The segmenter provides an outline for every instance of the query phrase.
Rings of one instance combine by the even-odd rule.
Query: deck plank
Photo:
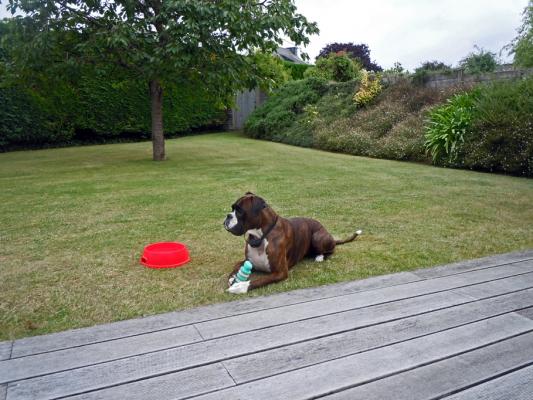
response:
[[[323,397],[324,400],[351,400],[355,399],[376,400],[423,400],[441,398],[460,389],[469,387],[493,378],[505,372],[519,367],[533,360],[533,334],[525,334],[477,350],[382,379],[378,380],[327,396]],[[516,399],[510,391],[507,396],[500,398],[504,400]],[[455,400],[462,400],[478,398],[479,397],[464,397],[459,397]],[[483,398],[488,400],[496,399],[491,395]],[[532,385],[533,370],[529,379]],[[532,392],[530,385],[529,396]]]
[[[490,296],[522,290],[529,287],[533,287],[533,273],[528,273],[526,274],[520,275],[504,279],[500,279],[495,281],[487,282],[481,285],[472,285],[452,290],[453,292],[475,299],[485,298]]]
[[[518,311],[519,314],[523,316],[533,320],[533,307],[531,307]]]
[[[296,400],[313,398],[356,385],[440,360],[520,334],[533,330],[533,321],[517,315],[507,314],[504,315],[404,342],[308,367],[222,390],[216,393],[198,397],[198,399],[221,399],[252,398],[256,400],[279,398],[284,398]]]
[[[533,272],[533,261],[526,261],[515,264],[508,265],[497,268],[478,270],[458,275],[454,275],[374,290],[366,292],[358,293],[272,309],[195,324],[203,338],[209,339],[267,327],[328,314],[345,311],[350,309],[366,307],[377,304],[448,290],[515,275]]]
[[[213,364],[205,367],[165,375],[146,380],[141,380],[124,385],[110,387],[102,389],[98,382],[94,382],[94,387],[87,390],[94,390],[71,397],[77,399],[111,399],[146,400],[150,399],[159,400],[173,399],[189,397],[233,386],[234,382],[221,364]],[[32,388],[18,383],[8,384],[7,400],[41,400],[54,399],[56,395],[43,397],[42,393],[33,392]],[[52,387],[47,393],[54,393]]]
[[[533,397],[533,366],[529,366],[480,385],[446,398],[448,400],[531,400]],[[533,347],[533,343],[530,343],[530,347]]]
[[[25,338],[15,341],[13,345],[13,358],[79,346],[157,331],[169,329],[200,322],[268,309],[315,300],[325,297],[331,297],[351,293],[360,292],[417,281],[421,278],[408,272],[403,272],[394,274],[374,277],[363,280],[298,290],[262,297],[240,300],[197,308],[122,321],[39,336]]]
[[[237,383],[242,383],[257,379],[327,361],[337,358],[369,350],[452,328],[516,310],[533,303],[533,288],[531,290],[452,307],[429,313],[343,333],[322,338],[228,360],[223,363]]]
[[[20,381],[20,384],[30,388],[33,393],[38,393],[40,397],[65,396],[85,391],[94,386],[94,382],[99,382],[103,386],[117,385],[152,375],[164,374],[195,367],[229,358],[251,353],[332,334],[345,330],[358,328],[370,324],[428,311],[448,305],[460,304],[467,301],[461,296],[438,293],[424,298],[410,299],[405,301],[352,312],[344,315],[329,316],[268,329],[231,336],[173,349],[115,361]],[[516,299],[515,304],[523,305],[523,300]]]
[[[12,354],[13,358],[85,345],[130,336],[167,329],[229,316],[233,316],[237,313],[246,313],[340,295],[365,291],[417,281],[423,279],[444,276],[497,266],[497,265],[533,259],[533,250],[528,250],[467,261],[411,272],[404,272],[382,276],[378,276],[358,281],[348,282],[307,289],[303,289],[264,297],[241,300],[188,310],[116,322],[92,327],[76,329],[47,335],[20,339],[14,342]]]
[[[135,346],[145,350],[149,349],[152,334],[136,337],[137,341],[131,344],[131,338],[124,339],[125,344],[109,342],[100,343],[110,348],[107,354],[104,350],[93,352],[100,345],[92,345],[12,360],[0,364],[0,376],[5,376],[5,381],[28,378],[38,375],[51,374],[45,377],[25,381],[25,385],[33,385],[36,392],[52,386],[56,394],[66,395],[86,390],[97,380],[104,386],[115,385],[141,378],[145,375],[151,375],[167,373],[253,352],[262,351],[323,336],[331,335],[347,330],[360,328],[367,325],[381,323],[467,302],[473,300],[448,292],[441,292],[432,294],[321,317],[240,335],[226,337],[212,341],[124,359],[116,362],[100,364],[62,373],[55,372],[112,358],[117,355],[135,351]],[[479,307],[473,306],[474,312],[466,315],[458,324],[468,322],[468,316],[475,317],[482,315],[495,315],[506,306],[508,311],[533,305],[527,299],[533,299],[532,290],[521,295],[511,308],[506,304],[513,296],[505,296],[490,303],[490,310],[483,311],[483,302]],[[533,286],[533,273],[504,279],[500,281],[512,281],[516,284]],[[475,286],[487,286],[491,288],[487,295],[494,296],[496,287],[487,282]],[[373,330],[372,336],[383,338],[378,329]],[[405,325],[400,323],[392,329],[405,329]],[[161,337],[163,346],[165,337]],[[442,325],[444,330],[449,325]],[[419,320],[414,324],[422,324]]]
[[[459,273],[474,270],[481,268],[488,268],[505,265],[522,261],[533,259],[533,250],[525,250],[516,252],[486,257],[449,264],[420,269],[412,271],[414,274],[424,278],[433,278],[451,274],[452,273]]]
[[[7,341],[3,342],[0,342],[0,361],[3,360],[9,359],[11,355],[12,345],[13,347],[13,342],[11,341]]]
[[[192,325],[153,333],[147,335],[135,336],[113,341],[102,342],[85,346],[13,359],[0,362],[0,383],[4,383],[31,377],[98,363],[102,362],[155,351],[202,341],[202,337]]]
[[[467,393],[492,381],[481,383],[507,373],[510,380],[517,368],[525,368],[533,362],[533,262],[533,250],[530,250],[422,270],[244,300],[9,342],[0,342],[0,400],[72,398],[99,399],[130,398],[136,399],[223,398],[311,398],[328,395],[332,398],[375,398],[384,387],[397,396],[404,392],[393,388],[401,382],[409,389],[419,387],[420,399]],[[515,379],[510,387],[521,387],[520,379]]]

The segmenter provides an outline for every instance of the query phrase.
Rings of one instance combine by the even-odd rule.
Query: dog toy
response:
[[[250,275],[253,267],[251,262],[247,260],[243,264],[240,268],[235,277],[235,279],[234,283],[239,282],[244,282],[249,280],[250,279]]]
[[[242,294],[247,292],[250,284],[250,276],[253,266],[250,261],[246,260],[240,268],[236,275],[229,280],[230,287],[226,290],[230,293],[235,294]]]

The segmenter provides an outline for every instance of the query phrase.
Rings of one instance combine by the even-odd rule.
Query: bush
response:
[[[345,82],[360,78],[361,65],[355,60],[348,56],[346,52],[342,51],[335,53],[331,53],[326,57],[322,57],[317,59],[315,67],[306,70],[304,74],[305,77],[314,77],[339,82]]]
[[[332,53],[344,52],[351,58],[358,61],[362,67],[364,69],[368,71],[380,72],[383,69],[378,65],[370,60],[370,50],[367,44],[341,43],[336,43],[331,43],[322,48],[317,58],[317,62],[319,58],[326,58]]]
[[[438,163],[442,161],[453,163],[457,158],[458,150],[464,141],[466,135],[470,133],[474,109],[474,105],[475,97],[473,93],[463,93],[456,95],[449,99],[445,105],[433,109],[430,113],[427,121],[426,138],[425,144],[426,150],[432,156],[433,162]]]
[[[415,85],[422,86],[426,84],[430,76],[434,75],[445,74],[451,74],[453,71],[451,66],[439,61],[427,61],[422,63],[420,67],[416,68],[414,74],[412,74],[412,81]]]
[[[73,133],[71,129],[62,127],[53,120],[47,112],[41,101],[28,90],[22,87],[14,86],[4,88],[0,88],[0,151],[4,151],[10,148],[21,148],[52,143],[56,143],[71,139]]]
[[[496,82],[480,87],[475,104],[476,111],[473,118],[471,134],[465,137],[465,142],[460,151],[459,161],[458,165],[467,168],[501,172],[519,175],[533,176],[533,124],[532,120],[533,110],[533,76],[522,80]]]
[[[325,83],[322,79],[318,91],[312,90],[313,95],[303,95],[310,90],[304,81],[293,82],[280,90],[266,102],[264,106],[256,110],[247,122],[245,132],[250,136],[302,146],[366,156],[403,160],[428,161],[424,149],[424,131],[423,120],[429,106],[443,101],[449,96],[453,89],[447,91],[413,86],[408,79],[404,79],[383,89],[369,106],[359,109],[353,100],[354,94],[360,85],[357,80],[339,83]],[[295,107],[296,99],[306,98],[306,105]]]
[[[38,79],[32,87],[10,86],[0,89],[0,150],[5,151],[14,148],[28,148],[83,143],[99,143],[124,139],[149,139],[151,130],[150,103],[147,86],[134,80],[110,75],[100,76],[92,72],[86,72],[75,82],[60,81],[44,78]],[[164,132],[169,136],[207,126],[222,126],[225,121],[225,113],[219,98],[190,84],[166,84],[164,100]]]
[[[316,103],[327,90],[327,85],[325,81],[317,78],[308,78],[303,80],[290,82],[281,88],[274,92],[272,96],[268,98],[264,105],[253,112],[248,119],[245,125],[245,132],[253,137],[266,139],[270,140],[275,139],[281,142],[282,136],[278,136],[283,132],[287,130],[295,121],[298,117],[302,117],[308,109],[308,106]]]
[[[479,47],[475,46],[476,51],[471,53],[466,57],[460,61],[459,65],[468,73],[473,74],[478,74],[488,72],[492,72],[497,68],[498,62],[496,54],[489,51],[486,51]]]
[[[293,80],[299,80],[304,79],[304,74],[306,70],[312,67],[311,65],[305,64],[298,64],[286,61],[284,61],[283,64],[285,68],[288,72],[290,76]]]
[[[361,74],[362,75],[360,88],[355,94],[353,98],[356,105],[360,107],[364,106],[368,104],[381,92],[382,88],[380,81],[380,77],[374,74],[370,74],[366,71],[364,69]]]

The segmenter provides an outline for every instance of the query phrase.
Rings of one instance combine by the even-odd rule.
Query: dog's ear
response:
[[[259,215],[262,210],[267,207],[265,200],[257,196],[254,196],[253,198],[252,205],[252,209],[253,215]]]

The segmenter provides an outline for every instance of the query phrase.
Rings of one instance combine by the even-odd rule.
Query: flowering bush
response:
[[[381,92],[382,88],[380,81],[379,76],[375,74],[371,74],[364,70],[362,70],[361,77],[361,84],[359,89],[355,94],[353,98],[354,102],[360,107],[367,105],[369,103]]]

